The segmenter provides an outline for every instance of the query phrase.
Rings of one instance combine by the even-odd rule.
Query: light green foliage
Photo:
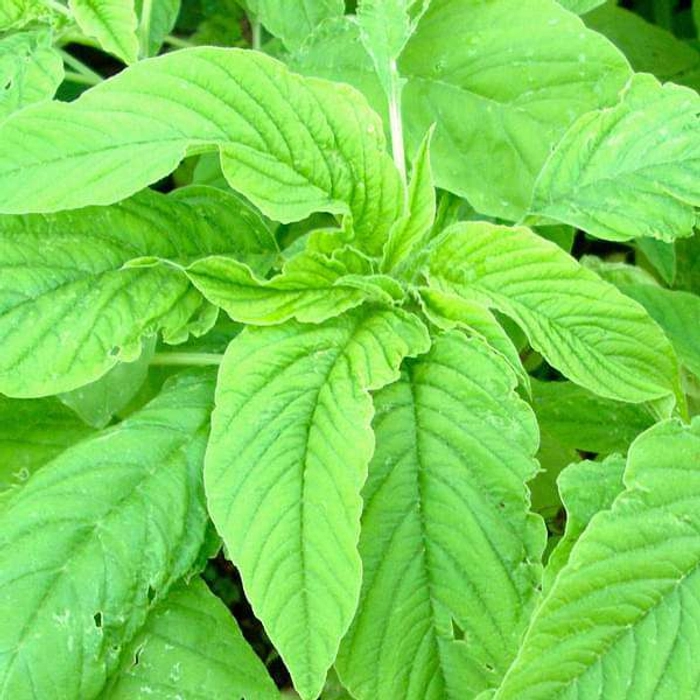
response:
[[[135,8],[139,21],[138,29],[139,43],[139,50],[141,57],[156,55],[161,47],[166,35],[173,29],[181,7],[181,0],[135,0]]]
[[[607,0],[558,0],[559,4],[571,11],[581,15],[589,12],[599,6],[604,4]]]
[[[293,318],[305,323],[318,323],[368,301],[392,304],[393,298],[380,286],[372,285],[372,276],[349,277],[349,270],[341,260],[328,258],[312,251],[290,258],[279,275],[267,281],[255,277],[248,267],[230,258],[210,257],[194,263],[185,271],[193,283],[209,301],[221,307],[236,321],[258,325],[274,325]],[[357,284],[363,282],[362,288]]]
[[[105,700],[170,700],[177,695],[184,698],[210,698],[243,697],[247,700],[274,700],[279,694],[261,662],[244,639],[236,623],[223,603],[212,594],[201,579],[195,578],[189,584],[180,583],[152,610],[146,622],[123,655],[123,664],[103,696]]]
[[[0,687],[5,698],[96,697],[118,665],[121,649],[145,621],[152,599],[158,600],[177,579],[189,571],[204,540],[206,517],[201,477],[213,383],[211,374],[191,373],[176,380],[143,411],[114,428],[67,450],[38,472],[0,513],[0,647],[4,654],[0,670]]]
[[[272,219],[285,222],[301,219],[318,210],[351,214],[358,239],[371,252],[380,252],[388,229],[400,212],[400,179],[386,152],[381,125],[359,95],[346,86],[299,78],[275,61],[256,52],[211,48],[192,48],[141,62],[86,93],[72,104],[53,103],[22,112],[0,124],[0,187],[4,193],[0,211],[49,211],[118,201],[172,171],[190,147],[219,148],[226,180]]]
[[[652,267],[666,284],[672,286],[675,282],[677,267],[677,257],[675,247],[673,243],[668,243],[652,238],[640,238],[635,242],[638,249],[649,262]]]
[[[609,509],[617,496],[624,490],[623,475],[626,463],[625,458],[618,454],[607,457],[602,463],[587,460],[570,465],[559,474],[557,481],[562,501],[566,509],[567,516],[565,533],[550,556],[544,574],[545,594],[549,591],[558,573],[566,564],[574,545],[593,517],[599,512]]]
[[[527,334],[533,347],[544,355],[548,362],[570,379],[601,396],[631,402],[640,402],[673,394],[678,388],[678,375],[675,357],[668,341],[642,307],[623,295],[615,288],[581,266],[557,246],[524,228],[513,228],[475,222],[456,224],[445,231],[433,244],[426,274],[432,287],[497,309],[517,322]]]
[[[64,75],[62,58],[51,46],[48,35],[43,33],[22,33],[10,35],[0,40],[0,121],[13,112],[34,103],[50,99],[54,94]]]
[[[600,238],[625,241],[642,235],[669,241],[677,237],[691,235],[695,219],[694,207],[700,205],[700,130],[696,127],[700,108],[700,96],[690,89],[669,84],[662,86],[652,76],[640,74],[631,81],[620,104],[613,109],[591,112],[580,117],[559,143],[545,165],[538,179],[531,208],[533,212],[575,225]]]
[[[432,128],[422,142],[414,161],[408,193],[406,211],[403,216],[396,221],[390,230],[388,239],[384,247],[381,265],[383,270],[400,272],[409,262],[410,256],[419,253],[426,242],[435,218],[436,208],[435,193],[430,162],[430,141],[432,134]]]
[[[11,400],[0,396],[0,494],[8,490],[23,486],[34,472],[71,445],[91,435],[93,431],[83,423],[66,407],[53,398],[30,400]]]
[[[699,643],[695,601],[700,593],[698,574],[700,567],[700,419],[687,426],[671,420],[657,425],[636,440],[630,451],[624,477],[625,490],[610,507],[594,516],[572,550],[567,564],[560,572],[543,603],[534,616],[518,656],[496,696],[500,700],[552,697],[650,700],[665,697],[693,698],[699,682],[697,666],[690,662]]]
[[[0,4],[0,32],[4,32],[19,29],[35,21],[46,22],[50,22],[54,14],[49,6],[40,0],[3,0]]]
[[[89,425],[98,428],[104,428],[113,417],[132,400],[146,380],[150,361],[153,357],[156,341],[155,337],[145,338],[140,356],[132,362],[119,363],[96,381],[60,395],[60,400],[69,407]]]
[[[635,13],[611,3],[585,16],[587,26],[607,36],[626,56],[636,71],[654,73],[662,82],[671,81],[698,89],[700,85],[700,53],[693,47],[677,38],[670,32],[656,25],[651,24]]]
[[[129,64],[134,62],[138,59],[139,43],[137,35],[138,19],[135,8],[134,0],[69,0],[69,6],[74,18],[78,25],[85,34],[96,39],[102,48],[106,51],[113,54],[125,63]]]
[[[187,262],[198,257],[218,253],[234,253],[245,258],[249,253],[256,256],[270,249],[270,236],[263,224],[235,196],[211,189],[192,189],[168,197],[147,191],[119,204],[104,208],[90,208],[47,216],[33,215],[0,217],[0,337],[4,349],[0,357],[0,391],[12,396],[29,397],[69,391],[97,379],[119,361],[134,361],[141,352],[141,338],[160,331],[168,342],[182,342],[190,331],[200,333],[209,329],[216,315],[181,272],[171,267],[159,266],[123,269],[125,263],[140,256],[157,255]]]
[[[517,651],[519,639],[537,597],[536,589],[541,572],[538,562],[545,542],[542,522],[528,513],[528,496],[524,484],[538,468],[532,457],[537,445],[537,428],[532,411],[512,392],[517,381],[507,364],[480,342],[452,330],[437,339],[430,353],[405,365],[402,380],[378,393],[374,426],[377,444],[363,496],[365,505],[360,546],[364,570],[363,588],[358,614],[342,646],[338,666],[341,677],[358,699],[455,700],[474,697],[482,690],[497,684]]]
[[[361,581],[361,563],[357,551],[362,503],[360,493],[375,443],[370,426],[373,410],[368,390],[375,390],[396,379],[402,358],[428,350],[427,333],[418,319],[400,311],[358,310],[316,326],[292,322],[272,328],[248,328],[231,343],[221,366],[204,475],[209,511],[231,558],[241,572],[247,596],[291,673],[296,688],[303,698],[316,698],[356,608]]]
[[[671,341],[681,363],[700,379],[700,299],[698,295],[680,291],[669,290],[649,285],[621,285],[621,291],[641,304],[662,328]]]
[[[578,114],[617,102],[617,94],[630,76],[625,58],[606,40],[585,28],[580,19],[563,9],[553,0],[502,0],[467,2],[456,0],[433,0],[399,62],[400,73],[407,78],[403,106],[409,143],[417,144],[431,123],[438,122],[432,149],[436,184],[467,198],[479,213],[517,220],[527,209],[535,179],[553,146]]]
[[[343,0],[245,0],[245,3],[254,17],[263,24],[270,33],[281,39],[289,50],[294,50],[300,47],[306,38],[323,20],[342,16],[345,10],[345,4]]]

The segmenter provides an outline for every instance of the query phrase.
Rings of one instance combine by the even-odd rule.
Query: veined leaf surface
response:
[[[700,614],[696,602],[700,596],[700,423],[697,417],[690,426],[671,421],[656,425],[637,439],[630,451],[624,477],[625,490],[614,502],[611,509],[594,515],[534,617],[519,654],[495,697],[499,700],[526,700],[549,697],[618,700],[626,699],[693,698],[700,684],[700,669],[692,660],[700,642]]]
[[[517,379],[505,361],[480,342],[453,330],[438,338],[429,354],[406,363],[402,379],[376,395],[375,429],[377,444],[363,496],[365,504],[360,545],[364,571],[361,601],[354,623],[342,645],[337,667],[343,680],[359,700],[463,700],[497,684],[511,662],[536,599],[541,570],[538,562],[546,541],[542,522],[528,512],[529,500],[525,482],[536,474],[537,427],[532,411],[513,391]]]
[[[121,648],[144,623],[152,599],[159,599],[175,581],[189,571],[204,540],[207,517],[202,486],[202,472],[213,386],[213,374],[201,371],[180,376],[163,393],[139,413],[110,430],[70,448],[37,473],[0,511],[0,692],[6,698],[96,697],[118,665]]]
[[[386,152],[382,126],[361,95],[347,86],[293,75],[282,64],[257,52],[204,47],[183,50],[139,63],[90,90],[73,103],[51,103],[25,110],[0,124],[0,210],[7,213],[46,212],[119,201],[171,172],[190,149],[220,150],[224,175],[230,184],[274,220],[284,222],[299,220],[316,211],[352,214],[355,232],[367,251],[379,255],[388,230],[403,206],[401,178]]]
[[[247,596],[293,676],[296,690],[305,698],[316,698],[355,611],[361,583],[361,565],[357,547],[360,527],[361,491],[374,445],[371,423],[373,411],[369,390],[375,390],[397,378],[402,358],[428,350],[428,333],[417,318],[399,310],[359,309],[319,325],[303,325],[293,322],[269,328],[249,328],[230,343],[220,371],[205,470],[205,483],[210,513],[232,559],[241,572]]]
[[[676,393],[679,381],[677,363],[670,343],[642,307],[582,266],[557,246],[524,228],[512,228],[479,222],[456,224],[446,230],[433,246],[427,272],[431,286],[496,308],[516,321],[528,335],[532,346],[544,355],[549,363],[575,382],[604,397],[633,402],[642,402]]]

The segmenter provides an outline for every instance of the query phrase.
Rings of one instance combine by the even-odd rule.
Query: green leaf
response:
[[[198,257],[218,253],[257,256],[270,249],[270,234],[259,219],[234,196],[208,188],[181,189],[174,197],[147,191],[111,207],[97,207],[47,216],[33,215],[0,217],[0,340],[4,349],[0,357],[0,391],[11,396],[30,397],[69,391],[99,378],[119,361],[134,361],[141,353],[141,339],[160,330],[167,342],[182,342],[190,331],[202,333],[215,321],[210,308],[181,271],[165,266],[123,269],[124,264],[138,256],[157,255],[187,262]]]
[[[230,317],[236,321],[258,325],[275,325],[293,318],[301,322],[318,323],[368,301],[392,303],[393,299],[380,288],[371,285],[363,289],[358,287],[354,278],[347,279],[348,270],[341,262],[313,252],[305,252],[292,258],[285,264],[281,273],[268,281],[254,276],[248,267],[230,258],[222,257],[209,257],[196,262],[185,270],[194,284],[210,302],[223,308]],[[365,282],[370,283],[372,278],[361,277]]]
[[[671,420],[655,426],[637,439],[630,450],[624,477],[625,491],[615,501],[611,509],[594,515],[535,615],[516,660],[495,697],[499,700],[527,700],[546,697],[623,699],[693,698],[698,685],[698,668],[689,661],[700,643],[698,607],[693,603],[700,594],[700,422],[697,418],[690,427]]]
[[[625,55],[635,71],[652,73],[663,82],[671,81],[697,89],[700,85],[700,53],[688,43],[677,38],[669,31],[646,21],[636,13],[610,3],[586,16],[585,21],[589,27],[607,36]]]
[[[590,112],[577,120],[557,145],[539,175],[533,197],[531,212],[574,225],[599,238],[620,241],[645,236],[667,241],[692,234],[695,217],[694,207],[700,206],[700,132],[697,128],[700,96],[690,89],[670,84],[662,85],[650,75],[636,75],[629,85],[619,105],[611,109]]]
[[[276,61],[257,52],[206,47],[189,49],[142,61],[92,89],[70,104],[51,103],[17,113],[0,125],[0,189],[4,192],[0,210],[7,212],[50,211],[118,201],[171,172],[191,147],[220,149],[224,174],[232,188],[242,193],[271,218],[285,223],[303,219],[314,212],[351,213],[359,242],[372,254],[380,254],[388,230],[403,206],[400,177],[386,151],[381,125],[360,95],[346,86],[300,78]]]
[[[550,0],[527,2],[520,0],[492,0],[488,2],[464,2],[460,0],[433,0],[399,62],[400,73],[408,79],[403,96],[403,113],[409,144],[415,147],[432,123],[437,123],[432,149],[436,185],[466,198],[479,213],[517,221],[527,210],[536,178],[551,150],[571,123],[584,112],[615,103],[631,72],[623,56],[605,38],[585,28],[580,19]]]
[[[603,398],[569,382],[545,382],[532,380],[533,405],[541,431],[564,445],[585,452],[600,454],[609,454],[613,452],[626,452],[631,442],[654,422],[652,414],[641,405],[624,403]]]
[[[640,238],[635,241],[637,248],[648,261],[652,267],[666,284],[673,286],[675,281],[677,264],[676,255],[674,244],[667,243],[651,238]]]
[[[686,292],[669,290],[649,285],[620,285],[620,290],[642,305],[653,319],[659,324],[671,341],[681,363],[700,379],[700,339],[698,335],[700,327],[700,297]]]
[[[244,0],[247,6],[252,13],[266,28],[273,35],[280,38],[288,49],[292,51],[299,48],[310,33],[325,19],[342,16],[346,10],[344,0]]]
[[[119,664],[120,650],[145,621],[150,604],[165,594],[172,583],[188,572],[203,542],[207,520],[202,487],[202,463],[206,444],[213,380],[211,373],[183,374],[141,412],[112,429],[68,449],[33,476],[0,513],[0,687],[7,698],[96,697]]]
[[[530,514],[526,483],[536,472],[537,427],[531,410],[513,391],[517,381],[508,365],[479,341],[452,330],[437,338],[429,354],[406,364],[401,381],[382,390],[376,397],[375,429],[377,445],[363,494],[364,508],[360,546],[364,573],[360,607],[336,664],[344,683],[357,699],[455,700],[474,697],[482,690],[497,684],[517,651],[519,641],[537,597],[545,535],[542,521]]]
[[[45,33],[20,33],[0,39],[0,122],[11,113],[34,103],[51,98],[64,78],[63,62],[59,54],[51,47],[49,35]]]
[[[129,404],[146,380],[149,365],[154,353],[156,341],[155,337],[144,339],[143,348],[139,357],[132,362],[117,364],[96,382],[90,383],[59,396],[60,400],[74,411],[87,424],[96,428],[104,428],[117,413]]]
[[[205,471],[205,483],[210,513],[231,558],[240,571],[248,599],[290,671],[297,691],[304,698],[316,698],[355,611],[361,582],[361,566],[357,548],[361,503],[360,492],[374,445],[370,423],[374,412],[369,392],[396,379],[402,358],[428,350],[427,332],[417,318],[398,310],[362,310],[316,325],[301,325],[295,322],[271,328],[248,328],[231,343],[221,365]]]
[[[549,363],[573,381],[601,396],[631,402],[642,402],[679,392],[678,370],[673,350],[662,332],[641,307],[579,264],[557,246],[524,228],[511,228],[478,222],[457,224],[447,229],[434,243],[426,273],[432,287],[497,309],[517,322],[527,334],[534,349],[543,354]]]
[[[550,556],[544,572],[544,590],[548,592],[560,570],[566,565],[573,547],[592,519],[598,512],[610,509],[616,497],[624,490],[623,475],[626,463],[625,458],[615,453],[601,462],[596,462],[587,460],[570,465],[561,472],[557,479],[562,501],[566,509],[566,528],[563,536]]]
[[[87,36],[95,38],[103,49],[128,64],[134,63],[138,58],[139,43],[137,36],[138,19],[135,11],[134,0],[69,0],[69,6],[75,20],[80,28]]]
[[[76,417],[71,411],[53,398],[32,400],[12,400],[0,395],[0,493],[24,485],[32,474],[71,445],[91,435],[93,431]]]
[[[604,4],[607,0],[558,0],[559,4],[565,8],[580,15],[586,14],[596,7]]]
[[[102,697],[106,700],[133,700],[137,698],[150,698],[154,700],[168,700],[177,696],[185,698],[211,698],[244,697],[248,700],[273,700],[279,697],[279,693],[263,665],[243,637],[234,618],[224,604],[212,593],[201,579],[195,578],[188,584],[182,582],[176,585],[151,612],[145,624],[130,644],[123,656],[123,665]]]
[[[411,256],[420,250],[434,223],[436,211],[435,193],[430,162],[430,141],[434,130],[431,128],[421,144],[414,161],[408,193],[406,212],[392,225],[383,253],[381,269],[391,271],[402,266],[402,262],[406,264]]]
[[[35,21],[44,22],[52,21],[54,13],[50,7],[39,0],[4,0],[0,5],[0,32],[5,32],[20,29],[26,25]]]
[[[530,379],[522,364],[518,351],[511,339],[492,313],[481,304],[459,297],[423,287],[419,288],[420,300],[424,311],[431,322],[444,330],[460,328],[478,337],[505,359],[524,387],[530,391]]]
[[[675,245],[677,256],[677,271],[674,286],[682,290],[691,292],[700,295],[700,237],[697,233],[690,238],[678,240]]]
[[[157,54],[161,47],[166,36],[171,32],[177,20],[181,5],[181,0],[135,0],[135,10],[139,19],[138,33],[140,46],[139,51],[142,56],[153,56]]]

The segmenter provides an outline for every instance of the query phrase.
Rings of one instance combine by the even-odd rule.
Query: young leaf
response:
[[[149,364],[154,354],[156,337],[145,338],[140,356],[132,362],[119,363],[97,381],[85,385],[59,396],[60,400],[74,411],[85,422],[95,428],[104,428],[114,416],[130,402],[144,383],[147,377]]]
[[[416,147],[431,123],[438,123],[432,148],[436,185],[466,198],[479,213],[517,220],[527,211],[536,177],[552,148],[575,118],[589,110],[614,104],[631,73],[625,58],[605,38],[585,28],[580,19],[549,0],[526,2],[519,0],[492,0],[488,2],[464,2],[460,0],[433,0],[399,61],[399,72],[408,79],[403,94],[403,110],[409,146]]]
[[[212,594],[201,579],[195,578],[189,584],[182,582],[173,587],[166,597],[152,610],[146,622],[123,655],[122,667],[114,677],[103,696],[104,700],[131,700],[142,697],[164,698],[179,696],[185,698],[210,698],[243,697],[247,700],[274,700],[280,696],[264,666],[243,637],[234,618],[224,604]]]
[[[133,0],[69,0],[69,7],[80,29],[87,35],[96,39],[102,48],[106,51],[113,54],[125,63],[134,63],[138,57],[139,44],[136,31],[138,22]]]
[[[532,403],[541,431],[564,445],[581,451],[599,454],[609,454],[613,452],[626,452],[631,442],[654,423],[652,415],[645,407],[637,404],[629,404],[602,398],[570,382],[548,382],[532,380]]]
[[[694,207],[700,206],[700,130],[696,127],[700,108],[700,96],[690,89],[670,84],[662,85],[652,76],[639,74],[631,81],[619,105],[611,109],[591,112],[580,117],[563,137],[545,164],[537,180],[531,208],[532,212],[574,225],[599,238],[622,241],[644,236],[670,241],[677,237],[691,236],[695,219]]]
[[[42,33],[20,33],[0,39],[0,122],[11,113],[34,103],[51,98],[64,78],[63,62],[60,56],[51,46],[48,34]]]
[[[141,62],[88,91],[73,103],[51,103],[20,112],[0,124],[0,210],[8,213],[50,211],[118,201],[171,172],[190,148],[220,149],[224,174],[232,188],[242,193],[271,218],[285,223],[305,218],[315,211],[352,214],[356,234],[369,253],[380,254],[389,228],[399,214],[402,203],[400,178],[387,153],[381,125],[360,95],[348,87],[293,75],[280,63],[257,52],[207,47],[188,49]]]
[[[138,31],[139,39],[139,53],[144,57],[156,55],[160,49],[165,38],[174,27],[181,7],[181,0],[135,0],[135,10],[139,19]]]
[[[234,196],[217,190],[194,188],[167,197],[147,190],[126,201],[110,207],[95,207],[47,216],[33,215],[0,217],[0,338],[4,350],[0,356],[0,391],[11,396],[30,397],[69,391],[99,378],[119,361],[133,361],[141,353],[141,338],[161,330],[166,340],[182,341],[203,312],[214,323],[205,301],[179,270],[163,266],[123,269],[124,264],[138,256],[157,255],[187,262],[196,257],[219,253],[258,257],[272,248],[271,236],[260,220]]]
[[[13,400],[0,396],[0,493],[12,488],[23,486],[32,474],[71,445],[91,435],[93,431],[81,421],[68,409],[53,398],[33,400]]]
[[[620,285],[620,290],[643,306],[654,320],[659,324],[671,341],[681,363],[700,379],[700,338],[698,334],[700,327],[700,297],[686,292],[669,290],[649,285],[633,284],[635,285]]]
[[[336,664],[344,682],[358,700],[473,698],[482,690],[496,685],[514,656],[537,595],[545,536],[542,521],[528,513],[529,500],[525,484],[536,472],[537,427],[532,412],[514,393],[515,376],[507,364],[480,342],[453,331],[438,337],[430,353],[406,365],[401,381],[382,390],[376,397],[375,429],[377,446],[363,494],[365,504],[360,544],[364,573],[360,607]]]
[[[624,490],[623,475],[626,463],[626,459],[617,453],[608,457],[603,462],[584,461],[569,465],[558,475],[557,482],[562,500],[567,512],[565,533],[550,556],[544,572],[544,589],[547,594],[558,573],[566,564],[574,545],[596,513],[610,509],[616,497]]]
[[[532,621],[517,658],[495,697],[499,700],[527,700],[546,697],[615,698],[692,698],[698,686],[700,669],[689,661],[700,643],[697,606],[693,602],[700,594],[700,435],[700,418],[688,426],[670,420],[655,426],[634,441],[624,475],[625,490],[609,509],[594,515]]]
[[[419,251],[434,222],[436,210],[435,193],[430,162],[430,142],[433,132],[432,127],[421,144],[414,161],[408,193],[407,212],[395,222],[390,231],[383,253],[381,270],[392,271],[408,261],[409,256]]]
[[[245,0],[248,9],[266,28],[272,34],[280,38],[290,52],[298,49],[310,33],[324,20],[336,17],[341,17],[345,11],[345,5],[344,0]]]
[[[601,396],[631,402],[642,402],[679,392],[677,363],[670,343],[642,307],[580,265],[557,246],[524,228],[510,228],[486,223],[458,223],[446,230],[432,245],[427,273],[431,287],[494,307],[517,322],[527,334],[533,347],[544,355],[549,363],[573,381]]]
[[[677,265],[676,252],[675,245],[651,238],[640,238],[635,240],[636,247],[648,261],[664,282],[669,286],[673,286],[675,281]]]
[[[356,284],[346,283],[347,268],[340,262],[313,252],[299,254],[288,261],[280,274],[269,280],[256,278],[248,267],[230,258],[222,257],[208,257],[194,263],[185,270],[194,284],[210,302],[221,307],[236,321],[258,325],[275,325],[293,318],[301,322],[318,323],[368,301],[390,303],[394,300],[379,287],[358,288]],[[372,277],[362,277],[368,284]]]
[[[239,568],[249,601],[290,671],[297,690],[303,698],[316,698],[356,608],[361,580],[361,566],[357,548],[361,503],[360,492],[374,445],[371,422],[373,411],[369,390],[375,390],[397,378],[402,357],[426,351],[429,343],[426,330],[417,318],[398,310],[360,309],[318,325],[301,325],[295,322],[271,328],[248,328],[230,344],[221,367],[205,468],[205,483],[210,513],[234,563]]]
[[[0,686],[7,697],[97,697],[109,676],[117,669],[122,646],[146,620],[149,605],[166,593],[171,584],[189,571],[203,542],[207,519],[202,488],[202,470],[213,384],[212,374],[199,372],[181,376],[141,412],[112,429],[68,449],[32,477],[0,513]]]

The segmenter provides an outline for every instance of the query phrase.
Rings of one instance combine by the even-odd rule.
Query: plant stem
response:
[[[401,107],[401,94],[403,86],[397,68],[396,61],[392,60],[390,64],[389,116],[393,159],[404,183],[406,182],[405,152],[404,150],[403,133]]]
[[[65,80],[78,84],[93,86],[102,81],[76,72],[70,71],[65,71]]]
[[[59,49],[59,52],[65,64],[84,77],[93,81],[91,84],[97,84],[103,80],[103,77],[91,69],[69,53],[63,49]]]
[[[187,48],[195,45],[193,43],[185,39],[172,35],[167,35],[164,39],[164,43],[168,44],[176,48]]]
[[[166,353],[156,353],[150,361],[150,365],[167,366],[205,366],[220,365],[223,358],[223,354],[211,353],[164,352]]]
[[[260,21],[256,19],[251,20],[252,46],[252,49],[259,51],[261,48],[261,35],[262,31]]]
[[[67,17],[72,19],[72,15],[70,11],[67,7],[56,0],[45,0],[45,4],[51,9]]]
[[[141,20],[139,28],[140,57],[143,58],[148,57],[149,53],[149,47],[150,29],[152,6],[152,0],[143,0],[142,5]]]

